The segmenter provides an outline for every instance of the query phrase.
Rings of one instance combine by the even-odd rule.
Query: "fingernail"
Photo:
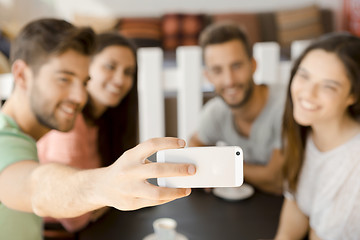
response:
[[[186,142],[182,139],[179,139],[178,141],[178,145],[181,147],[185,147],[186,146]]]
[[[194,165],[189,165],[188,169],[188,173],[191,175],[194,175],[196,171],[196,169]]]
[[[185,192],[186,197],[187,196],[191,193],[191,189],[189,188],[187,188]]]

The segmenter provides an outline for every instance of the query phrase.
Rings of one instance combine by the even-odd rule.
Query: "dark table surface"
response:
[[[274,237],[278,224],[283,197],[263,193],[258,191],[251,197],[244,200],[233,202],[227,201],[205,192],[201,189],[193,189],[192,194],[188,197],[176,200],[172,202],[159,206],[146,208],[135,211],[124,212],[113,209],[109,211],[95,223],[91,224],[79,234],[80,240],[96,240],[100,239],[119,240],[142,240],[144,237],[153,232],[152,224],[155,219],[163,217],[170,217],[177,221],[177,231],[185,236],[190,240],[241,240],[270,239]]]

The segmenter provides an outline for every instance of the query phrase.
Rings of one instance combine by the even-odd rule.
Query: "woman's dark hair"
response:
[[[107,109],[99,119],[93,119],[90,102],[89,100],[83,111],[85,118],[94,120],[99,129],[98,136],[98,148],[103,166],[107,166],[111,164],[127,150],[138,144],[138,104],[137,81],[137,63],[132,87],[128,94],[123,98],[119,105]],[[95,52],[95,55],[103,51],[106,47],[113,46],[120,46],[130,48],[136,60],[136,47],[132,42],[118,33],[112,32],[110,33],[105,33],[97,35],[97,48]]]
[[[293,116],[293,104],[290,89],[292,81],[301,63],[307,54],[312,51],[318,49],[335,54],[342,63],[346,71],[347,77],[350,81],[351,86],[350,93],[355,97],[355,103],[348,107],[348,112],[351,117],[355,119],[359,119],[360,113],[360,38],[359,38],[348,33],[334,33],[325,35],[310,45],[295,62],[291,72],[290,80],[287,95],[283,120],[283,130],[282,130],[285,161],[284,170],[284,176],[288,183],[290,190],[295,191],[297,185],[299,174],[303,161],[306,142],[310,127],[298,125]]]

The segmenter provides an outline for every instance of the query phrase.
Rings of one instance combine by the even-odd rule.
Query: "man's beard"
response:
[[[243,99],[239,102],[234,104],[231,104],[226,101],[222,95],[219,96],[223,99],[223,100],[230,108],[235,109],[243,107],[246,103],[248,103],[253,93],[254,89],[254,85],[253,81],[250,81],[248,85],[248,87],[245,92],[244,95]]]
[[[57,124],[55,119],[54,114],[47,113],[44,108],[39,107],[39,106],[36,101],[31,101],[31,108],[38,122],[42,125],[50,129],[54,129],[58,130],[58,124]]]
[[[42,95],[36,87],[34,87],[31,94],[30,105],[31,109],[35,116],[38,122],[42,125],[50,129],[53,129],[65,132],[71,130],[74,124],[74,119],[71,123],[65,124],[67,128],[63,128],[56,119],[55,114],[55,112],[50,112],[46,105],[47,105],[46,101],[39,96],[43,96]]]
[[[70,123],[66,124],[66,128],[60,126],[56,120],[54,114],[44,114],[44,112],[34,111],[33,109],[36,118],[39,123],[44,126],[50,129],[54,129],[63,132],[67,132],[71,130],[73,128],[75,120],[74,122],[74,120]]]

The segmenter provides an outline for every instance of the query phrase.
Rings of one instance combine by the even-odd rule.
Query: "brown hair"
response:
[[[91,112],[92,107],[90,101],[87,102],[83,112],[85,117],[96,122],[99,127],[98,144],[98,148],[102,162],[102,166],[107,166],[114,162],[115,160],[127,150],[135,146],[138,142],[138,103],[137,80],[137,70],[136,68],[133,82],[133,86],[129,92],[118,105],[107,109],[99,119],[93,119]],[[120,46],[128,48],[133,52],[136,61],[136,47],[131,41],[120,34],[115,32],[110,32],[97,35],[97,49],[96,47],[95,55],[103,51],[106,47],[113,46]]]
[[[295,191],[297,184],[300,171],[304,158],[304,154],[306,142],[310,127],[298,125],[293,116],[293,104],[290,89],[293,78],[305,56],[310,52],[314,50],[319,49],[335,54],[342,63],[346,70],[347,78],[350,80],[351,86],[350,94],[352,94],[356,101],[347,109],[350,116],[355,119],[359,119],[360,113],[360,38],[347,33],[333,33],[324,36],[313,43],[309,46],[295,62],[291,72],[290,81],[288,89],[283,120],[283,142],[285,159],[284,172],[285,179],[287,180],[290,190]]]
[[[41,65],[52,55],[59,55],[70,49],[74,50],[84,55],[91,55],[95,49],[95,34],[91,28],[78,28],[67,22],[59,19],[46,18],[33,21],[25,26],[18,35],[12,44],[10,58],[12,63],[18,59],[24,60],[33,70],[36,73]]]
[[[199,39],[199,43],[203,50],[209,45],[215,44],[219,44],[227,42],[233,40],[238,40],[243,43],[247,54],[249,58],[252,58],[252,46],[250,46],[249,42],[246,35],[237,24],[230,22],[220,22],[211,25],[205,28],[202,32]]]

